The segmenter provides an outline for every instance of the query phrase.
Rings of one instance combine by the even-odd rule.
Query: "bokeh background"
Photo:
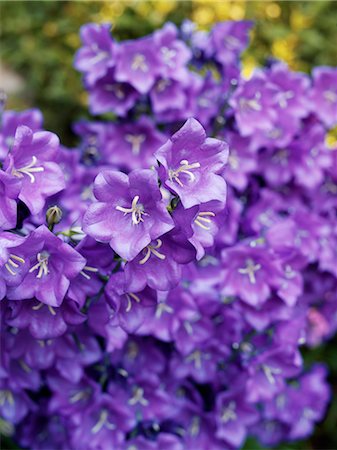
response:
[[[316,65],[337,65],[337,1],[226,1],[202,0],[180,1],[172,0],[134,1],[10,1],[0,0],[0,48],[1,68],[0,87],[5,89],[8,95],[7,108],[24,109],[34,106],[41,109],[45,118],[45,128],[57,132],[65,145],[75,145],[76,141],[71,129],[72,121],[88,116],[86,94],[82,88],[80,76],[72,67],[74,53],[80,45],[79,26],[88,22],[112,22],[114,35],[117,40],[135,38],[148,34],[169,20],[179,25],[186,19],[194,21],[200,29],[209,29],[216,21],[250,19],[255,22],[251,43],[243,57],[243,72],[246,77],[258,66],[262,66],[269,57],[285,60],[292,69],[308,72]],[[307,353],[305,358],[308,365],[313,361],[324,361],[329,367],[334,400],[332,401],[326,418],[316,429],[315,434],[308,440],[280,446],[279,450],[298,449],[337,450],[337,338],[330,342]],[[3,436],[1,449],[6,450],[17,448],[8,436]],[[255,441],[247,440],[244,450],[263,450]],[[6,430],[0,430],[4,434],[11,434]]]

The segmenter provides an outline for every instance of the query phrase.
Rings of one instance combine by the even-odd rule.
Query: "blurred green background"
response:
[[[179,25],[186,18],[193,20],[202,29],[209,29],[216,21],[250,19],[256,21],[250,46],[243,56],[243,71],[246,76],[257,66],[262,65],[270,55],[287,62],[293,69],[308,72],[316,65],[337,65],[337,3],[333,1],[215,1],[209,0],[177,1],[173,0],[133,1],[71,1],[0,1],[0,40],[1,74],[0,87],[7,89],[9,108],[22,109],[34,106],[41,109],[45,118],[45,127],[59,134],[63,143],[69,145],[77,143],[71,131],[71,122],[86,115],[87,98],[81,84],[81,77],[72,67],[74,53],[80,45],[79,26],[88,22],[112,22],[115,39],[135,38],[147,34],[169,20]],[[307,361],[325,361],[330,367],[330,379],[334,392],[334,400],[324,421],[317,426],[315,433],[309,440],[280,446],[282,450],[298,449],[337,450],[337,338],[328,344],[308,352],[305,356]],[[7,438],[3,438],[1,449],[18,448]],[[263,449],[250,439],[246,444],[245,450]]]

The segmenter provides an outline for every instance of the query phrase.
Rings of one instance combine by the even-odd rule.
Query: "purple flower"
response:
[[[228,22],[217,23],[213,28],[210,35],[211,46],[216,60],[225,66],[228,66],[237,63],[238,58],[243,50],[245,49],[248,44],[249,38],[248,32],[252,26],[252,22],[248,21],[226,21]]]
[[[79,49],[75,57],[74,65],[76,69],[86,74],[86,81],[90,87],[98,80],[102,78],[107,72],[109,68],[114,66],[115,62],[116,46],[113,41],[110,34],[111,24],[93,24],[87,24],[81,27],[81,39],[84,46]]]
[[[11,287],[8,292],[8,299],[18,300],[36,297],[41,302],[52,307],[60,306],[68,289],[71,279],[75,278],[85,266],[85,259],[74,249],[52,233],[43,225],[32,232],[18,250],[23,257],[19,257],[25,261],[25,267],[29,261],[29,269],[19,266],[12,276],[16,277],[22,270],[26,269],[22,281],[20,285]]]
[[[17,201],[20,191],[20,181],[16,177],[12,176],[0,169],[0,230],[8,230],[15,227],[17,219]]]
[[[269,254],[265,248],[241,245],[223,250],[222,254],[224,273],[222,295],[229,296],[237,295],[244,301],[250,305],[255,306],[261,305],[267,300],[270,295],[272,290],[280,286],[282,273],[278,261]]]
[[[248,136],[259,130],[270,130],[275,122],[277,117],[277,113],[274,107],[275,97],[277,93],[277,87],[272,85],[268,81],[267,75],[262,72],[257,72],[250,80],[241,82],[229,101],[230,106],[234,109],[236,121],[241,135]]]
[[[178,282],[181,276],[181,265],[186,264],[194,259],[195,253],[193,246],[187,241],[184,235],[172,231],[172,232],[150,242],[136,258],[126,264],[125,268],[125,272],[127,284],[132,291],[140,291],[147,285],[152,288],[162,291],[166,291],[173,288]]]
[[[128,171],[141,168],[148,168],[156,163],[154,152],[166,141],[166,137],[156,129],[153,123],[149,118],[142,116],[135,122],[123,124],[112,125],[107,132],[106,141],[103,151],[104,159],[110,164],[121,169],[125,169]]]
[[[160,60],[157,53],[157,47],[152,37],[147,37],[135,41],[131,41],[120,44],[118,51],[115,72],[115,79],[120,82],[126,82],[132,85],[136,90],[142,94],[146,94],[153,86],[156,78],[160,72]]]
[[[173,228],[173,221],[166,209],[158,186],[156,173],[151,170],[135,170],[128,175],[115,171],[102,171],[95,180],[94,193],[98,201],[90,206],[83,220],[85,232],[96,239],[103,242],[109,242],[114,251],[127,260],[131,260],[152,241]]]
[[[16,132],[13,148],[5,160],[4,167],[5,171],[21,181],[21,185],[19,197],[28,207],[33,215],[39,213],[44,206],[46,198],[62,190],[65,186],[64,176],[61,169],[55,161],[59,146],[59,141],[56,135],[52,133],[41,131],[35,133],[29,128],[25,126],[19,126]]]
[[[216,436],[235,448],[239,448],[243,443],[247,435],[247,429],[258,420],[259,416],[257,410],[251,405],[247,401],[244,389],[233,388],[232,390],[220,392],[217,396],[216,401],[216,421],[217,425]]]
[[[318,67],[313,70],[313,85],[310,96],[311,104],[311,109],[327,127],[331,127],[337,124],[337,69],[328,67]]]
[[[206,134],[204,129],[199,122],[194,119],[189,119],[181,129],[173,135],[171,139],[158,150],[155,155],[161,165],[160,170],[160,177],[162,181],[168,189],[179,196],[184,207],[189,208],[193,206],[213,200],[218,200],[225,203],[226,195],[226,184],[223,178],[218,174],[223,168],[227,160],[228,154],[228,149],[225,142],[211,138],[206,138]]]
[[[37,109],[29,109],[22,112],[9,111],[5,111],[2,116],[1,130],[0,137],[0,160],[4,160],[8,153],[8,151],[12,148],[14,141],[14,137],[17,129],[20,125],[24,125],[28,127],[34,131],[34,132],[42,129],[43,118],[41,112]]]
[[[89,97],[89,106],[90,112],[94,115],[108,112],[112,112],[121,117],[125,117],[128,111],[134,107],[140,96],[140,94],[128,83],[117,82],[115,76],[114,70],[110,69],[105,76],[100,79],[92,86],[90,86]]]

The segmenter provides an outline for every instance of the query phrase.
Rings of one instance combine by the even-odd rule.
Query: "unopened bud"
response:
[[[62,217],[62,210],[56,205],[55,205],[47,209],[46,216],[46,218],[48,226],[52,226],[59,223],[61,221]]]

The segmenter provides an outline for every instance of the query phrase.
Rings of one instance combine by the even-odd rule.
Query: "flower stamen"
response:
[[[80,272],[80,273],[85,279],[90,280],[91,278],[91,277],[83,271],[86,270],[86,271],[95,273],[98,272],[98,269],[94,267],[88,266],[84,266],[84,267]]]
[[[126,293],[125,295],[127,299],[128,304],[127,302],[126,312],[128,312],[130,311],[132,307],[132,303],[131,299],[135,300],[138,304],[141,301],[139,297],[133,293]]]
[[[104,409],[103,409],[100,414],[98,422],[92,427],[91,431],[93,434],[97,434],[104,426],[110,430],[112,430],[116,428],[114,424],[110,423],[108,420],[108,411]]]
[[[145,73],[146,72],[148,72],[148,65],[147,65],[145,56],[142,54],[138,53],[134,55],[132,62],[131,67],[133,71],[139,70]]]
[[[36,156],[32,156],[32,160],[30,163],[23,167],[18,169],[13,168],[12,175],[17,176],[15,177],[21,178],[25,175],[27,175],[30,179],[31,183],[35,183],[35,176],[32,174],[42,172],[44,171],[44,167],[35,167],[37,160]]]
[[[13,261],[16,261],[23,264],[25,263],[25,260],[22,258],[14,254],[10,254],[9,256],[10,256],[7,262],[6,264],[5,262],[5,267],[10,274],[14,276],[16,275],[16,273],[12,268],[18,269],[20,265]],[[9,266],[13,266],[11,267]]]
[[[126,134],[125,136],[125,140],[129,143],[130,143],[132,148],[131,150],[134,155],[139,155],[141,147],[141,145],[145,140],[145,135],[143,134],[134,135],[132,134]]]
[[[133,225],[137,225],[141,222],[144,222],[143,215],[148,215],[144,210],[144,208],[142,204],[137,205],[137,204],[139,200],[139,196],[138,195],[133,198],[132,203],[130,208],[126,208],[121,206],[116,206],[116,210],[120,211],[124,213],[124,215],[131,213],[132,221]]]
[[[174,170],[170,169],[169,172],[169,177],[170,181],[174,181],[178,183],[181,187],[184,187],[184,185],[178,176],[182,173],[188,176],[190,182],[195,182],[196,178],[195,174],[190,171],[201,167],[200,163],[198,162],[190,164],[187,160],[183,160],[181,161],[180,162],[180,166],[176,169]]]
[[[204,216],[208,216],[213,217],[216,215],[212,212],[206,211],[204,212],[199,212],[197,216],[194,221],[194,223],[205,230],[209,231],[212,228],[209,226],[204,224],[211,224],[212,222],[212,220]]]
[[[147,252],[146,253],[144,257],[144,258],[139,261],[139,264],[143,265],[144,264],[148,261],[151,255],[152,254],[153,254],[158,258],[161,260],[163,260],[167,257],[156,250],[162,246],[162,241],[159,239],[157,239],[155,245],[149,245],[143,250]]]
[[[34,265],[34,266],[30,268],[29,273],[31,273],[36,270],[38,270],[38,274],[35,276],[40,279],[49,273],[48,264],[49,256],[50,256],[48,252],[44,251],[42,252],[37,254],[37,257],[38,263]]]
[[[251,284],[255,284],[256,282],[255,272],[256,272],[261,269],[261,264],[254,264],[254,261],[250,258],[246,260],[246,267],[244,268],[239,268],[238,271],[239,273],[244,275],[248,275],[249,280]]]

